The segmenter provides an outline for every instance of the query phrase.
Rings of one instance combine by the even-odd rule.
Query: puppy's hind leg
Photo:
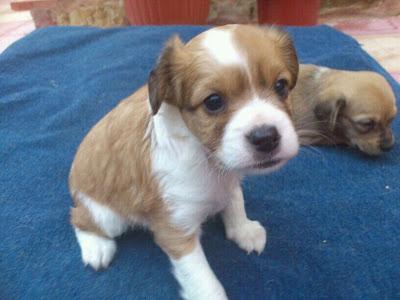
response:
[[[128,224],[124,219],[109,208],[82,194],[77,194],[76,207],[71,208],[71,222],[75,230],[76,237],[80,247],[81,251],[82,260],[85,265],[90,265],[93,269],[97,270],[108,267],[114,256],[117,248],[116,243],[113,238],[120,235],[128,228]]]

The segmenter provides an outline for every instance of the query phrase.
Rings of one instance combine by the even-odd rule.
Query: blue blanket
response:
[[[150,234],[142,231],[129,232],[118,240],[119,251],[109,269],[97,273],[83,266],[75,237],[69,222],[70,197],[67,186],[68,171],[78,145],[89,129],[121,100],[143,84],[163,44],[171,34],[177,32],[185,41],[207,27],[135,27],[107,30],[92,28],[58,28],[38,30],[13,45],[0,55],[0,299],[176,299],[178,287],[170,272],[169,260],[154,243]],[[269,232],[266,250],[260,255],[247,255],[232,242],[225,240],[221,219],[215,218],[205,223],[202,241],[210,264],[232,299],[387,299],[400,298],[400,147],[396,146],[393,151],[378,158],[369,158],[344,147],[305,149],[281,171],[267,177],[250,177],[243,183],[249,218],[260,220]],[[301,62],[320,64],[337,68],[378,71],[387,78],[399,99],[400,87],[352,38],[325,26],[310,28],[288,28],[296,43]],[[394,122],[394,133],[400,134],[399,121]]]

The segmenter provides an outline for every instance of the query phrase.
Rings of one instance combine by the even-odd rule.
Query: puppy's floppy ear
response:
[[[162,99],[157,91],[157,88],[158,84],[155,70],[151,70],[148,80],[148,86],[149,100],[152,111],[152,114],[155,115],[158,111],[161,105]]]
[[[330,130],[334,130],[337,124],[337,121],[338,117],[346,106],[346,101],[344,97],[339,97],[341,98],[336,98],[325,101],[317,104],[314,109],[314,113],[318,121],[325,121],[328,125]]]
[[[294,88],[295,84],[296,84],[299,70],[299,65],[296,51],[292,40],[289,34],[281,29],[275,27],[271,27],[270,29],[277,44],[281,51],[283,58],[288,69],[292,76],[292,79],[290,83],[290,89]]]
[[[157,113],[163,101],[170,103],[177,101],[177,91],[176,84],[178,83],[177,74],[179,73],[180,63],[180,57],[183,51],[183,44],[178,36],[174,36],[168,40],[159,58],[155,68],[150,72],[148,80],[148,90],[150,105],[154,116]]]

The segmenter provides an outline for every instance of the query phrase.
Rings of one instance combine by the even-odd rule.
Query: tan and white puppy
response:
[[[295,125],[300,139],[300,143],[304,145],[329,144],[345,144],[353,146],[370,155],[377,155],[392,148],[394,144],[394,138],[392,133],[391,124],[397,113],[395,96],[388,82],[378,73],[366,71],[345,71],[310,65],[300,65],[298,81],[290,99],[290,105]]]
[[[188,299],[226,299],[225,291],[210,268],[200,244],[200,227],[208,216],[222,213],[227,238],[234,241],[247,252],[262,252],[266,242],[266,231],[259,222],[250,220],[246,215],[240,183],[242,176],[249,173],[267,173],[276,170],[298,153],[299,144],[287,107],[289,92],[296,83],[298,65],[295,50],[289,37],[279,30],[240,25],[231,25],[207,30],[184,45],[177,36],[169,40],[149,78],[148,84],[123,101],[93,127],[80,145],[73,163],[69,179],[70,189],[75,204],[71,212],[71,219],[81,251],[84,264],[99,269],[109,265],[116,251],[115,238],[132,226],[139,225],[150,229],[157,243],[171,259],[174,274],[182,289],[181,295]]]

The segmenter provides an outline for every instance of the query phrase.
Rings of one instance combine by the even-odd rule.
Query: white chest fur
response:
[[[202,146],[186,127],[177,109],[167,104],[162,104],[158,114],[154,117],[152,127],[152,169],[160,184],[163,199],[168,204],[171,215],[171,221],[188,232],[193,232],[209,216],[221,211],[226,205],[232,191],[239,181],[235,174],[223,174],[210,163]]]

